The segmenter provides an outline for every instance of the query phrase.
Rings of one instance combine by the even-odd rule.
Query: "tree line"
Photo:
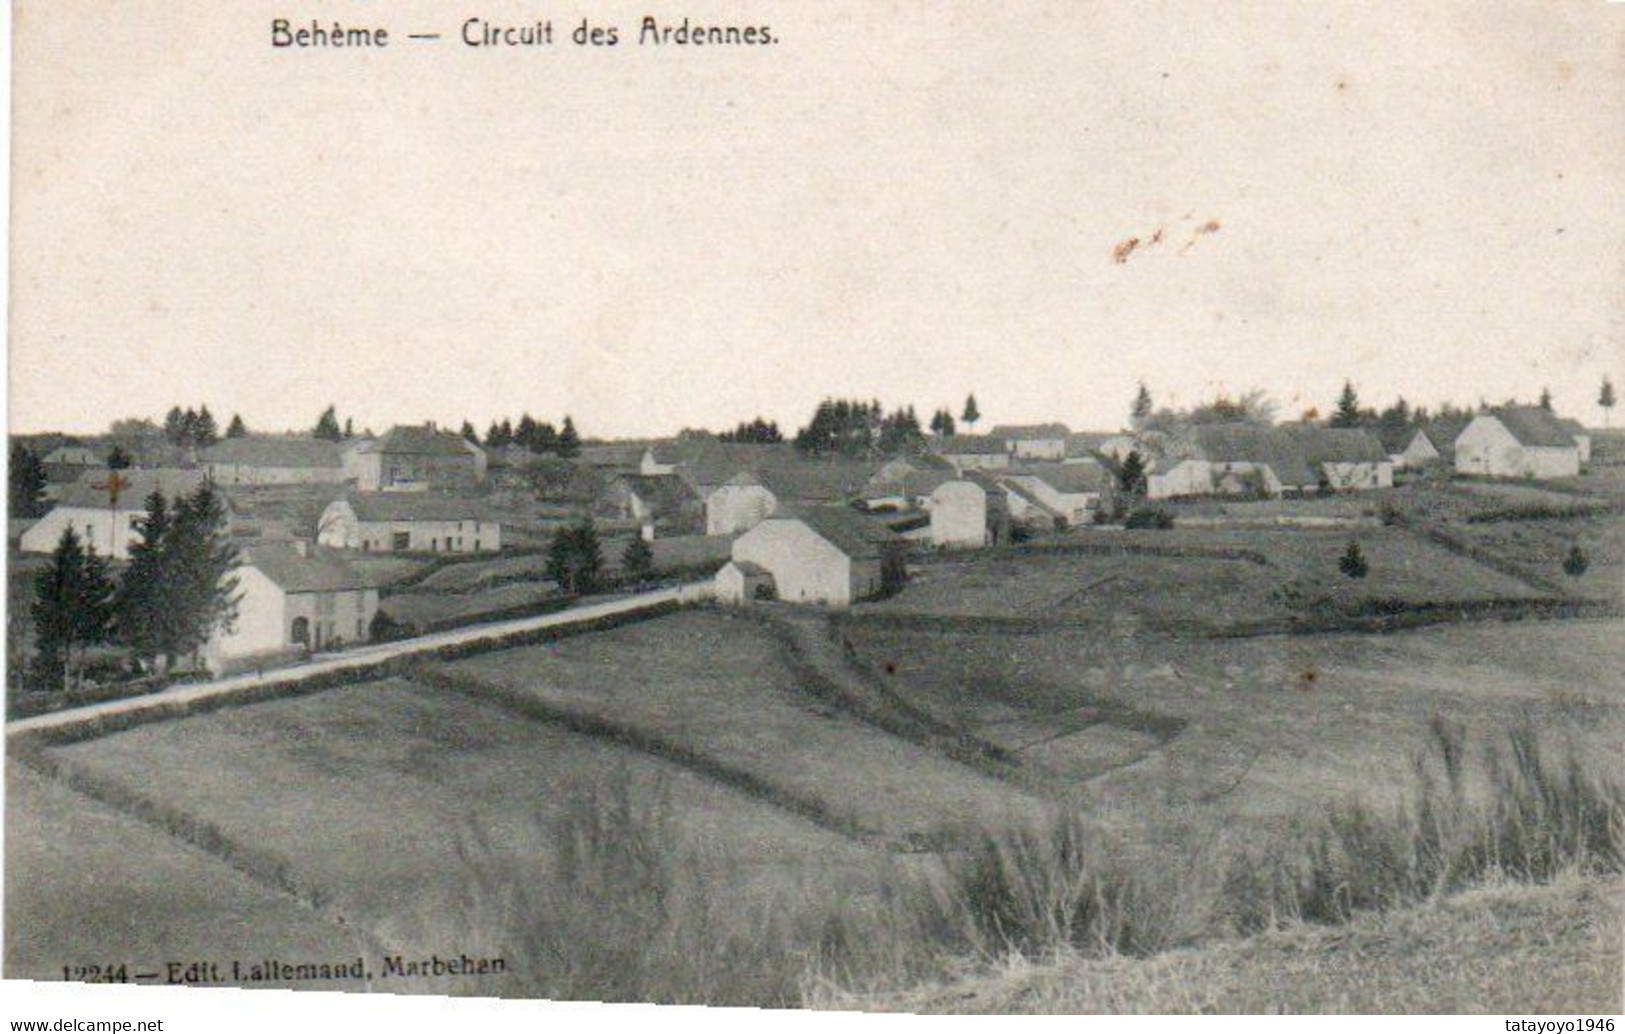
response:
[[[460,433],[463,438],[473,444],[495,449],[518,445],[537,455],[553,455],[563,458],[572,458],[579,454],[581,439],[572,418],[567,414],[558,428],[548,421],[538,421],[526,412],[517,423],[508,418],[492,421],[482,439],[470,421],[463,421]]]
[[[137,539],[129,546],[129,561],[116,576],[108,558],[98,553],[93,542],[83,542],[71,526],[65,529],[46,565],[36,574],[31,615],[34,621],[36,654],[31,670],[36,684],[72,689],[81,678],[87,651],[93,646],[116,645],[127,649],[140,670],[164,673],[183,657],[195,657],[215,632],[232,630],[237,612],[237,579],[230,575],[240,562],[237,551],[226,536],[227,515],[223,501],[212,486],[206,483],[172,503],[157,491],[147,498],[145,514],[136,522]]]

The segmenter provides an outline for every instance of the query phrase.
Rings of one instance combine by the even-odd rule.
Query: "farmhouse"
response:
[[[1011,514],[1010,504],[1003,489],[985,475],[969,471],[964,477],[942,482],[931,492],[925,505],[930,515],[930,541],[936,547],[946,549],[980,548],[1008,540]]]
[[[1239,423],[1201,425],[1194,429],[1179,458],[1166,459],[1167,468],[1148,476],[1148,494],[1151,499],[1204,495],[1276,497],[1288,492],[1302,492],[1315,487],[1319,480],[1293,436],[1281,428]]]
[[[267,485],[337,483],[346,480],[342,452],[338,443],[310,437],[244,437],[224,439],[202,451],[199,459],[211,478],[220,485]]]
[[[905,577],[904,541],[879,524],[846,507],[808,507],[779,513],[760,522],[733,542],[731,565],[736,570],[717,580],[718,596],[726,602],[741,602],[756,595],[752,587],[750,597],[739,595],[747,585],[760,586],[770,577],[775,599],[844,608],[856,601],[882,595],[900,587]],[[747,564],[760,569],[761,574],[753,573]]]
[[[990,436],[950,435],[933,444],[934,453],[952,465],[956,472],[962,473],[967,470],[1001,470],[1009,468],[1011,459],[1009,450],[1004,440]]]
[[[347,449],[341,461],[348,478],[354,479],[361,492],[393,491],[420,491],[453,492],[469,490],[484,480],[487,462],[483,449],[459,435],[430,425],[394,427],[380,439],[360,442]]]
[[[675,475],[655,475],[623,474],[610,480],[599,495],[594,508],[599,514],[615,519],[634,521],[645,530],[645,537],[696,534],[704,527],[704,505],[688,483]]]
[[[1573,433],[1549,412],[1534,406],[1512,406],[1485,411],[1474,417],[1455,441],[1455,468],[1458,473],[1497,477],[1552,478],[1578,475],[1580,466],[1580,447]]]
[[[371,552],[432,552],[469,553],[495,551],[501,548],[501,524],[485,515],[479,503],[455,497],[421,493],[357,493],[330,503],[318,520],[318,541],[322,546]]]
[[[64,490],[56,506],[21,535],[20,547],[24,552],[47,553],[54,551],[65,529],[71,527],[83,542],[95,548],[100,555],[126,560],[131,542],[140,538],[134,526],[145,514],[147,497],[158,491],[171,500],[191,493],[206,480],[203,470],[156,469],[152,470],[88,471]]]
[[[846,460],[829,458],[806,458],[793,454],[779,454],[775,463],[740,470],[706,493],[706,535],[730,535],[746,530],[785,505],[835,505],[848,503],[862,498],[870,467]]]
[[[204,662],[214,674],[296,659],[317,651],[368,641],[379,598],[378,589],[360,572],[337,557],[302,542],[253,544],[241,552],[243,563],[229,576],[237,580],[237,616],[230,631],[216,633],[203,649]]]
[[[1037,503],[1041,509],[1034,516],[1052,515],[1052,522],[1061,526],[1074,526],[1091,522],[1111,484],[1111,476],[1098,461],[1029,464],[999,477],[1000,482],[1021,498],[1022,504],[1011,499],[1011,518],[1019,522],[1023,521],[1028,500]]]
[[[1283,428],[1295,438],[1307,462],[1318,475],[1318,486],[1323,489],[1351,490],[1393,487],[1393,462],[1379,440],[1367,431],[1356,428],[1329,428],[1306,424],[1296,424]]]
[[[1031,425],[997,425],[988,432],[988,437],[1002,440],[1010,454],[1018,460],[1062,460],[1066,457],[1067,441],[1071,433],[1065,425],[1057,423]]]

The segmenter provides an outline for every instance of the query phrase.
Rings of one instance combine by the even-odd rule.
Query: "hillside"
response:
[[[907,992],[858,995],[824,987],[808,1003],[816,1008],[928,1013],[1037,1014],[1096,1013],[1470,1013],[1555,1014],[1618,1013],[1622,1005],[1622,882],[1573,879],[1544,887],[1510,886],[1488,888],[1413,910],[1369,916],[1342,927],[1299,926],[1196,950],[1175,951],[1148,959],[1063,960],[1039,965],[1017,960],[1001,970],[974,972],[955,982]]]

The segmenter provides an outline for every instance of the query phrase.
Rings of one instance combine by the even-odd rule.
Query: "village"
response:
[[[495,422],[485,436],[423,424],[359,434],[325,412],[315,434],[249,434],[240,418],[220,437],[207,410],[170,413],[165,433],[65,439],[36,455],[24,441],[13,445],[12,613],[29,611],[32,572],[73,538],[84,552],[123,565],[139,550],[155,497],[171,507],[206,485],[222,504],[221,538],[234,548],[209,625],[195,640],[193,662],[208,675],[272,668],[367,642],[553,609],[593,592],[626,592],[677,579],[702,583],[724,605],[771,600],[836,609],[895,595],[907,581],[911,558],[1067,541],[1102,542],[1124,529],[1247,524],[1259,518],[1204,516],[1204,503],[1285,501],[1263,519],[1278,526],[1359,527],[1362,519],[1327,514],[1364,494],[1469,481],[1571,483],[1592,466],[1592,432],[1552,411],[1549,401],[1413,414],[1403,401],[1383,414],[1362,409],[1350,383],[1331,418],[1279,423],[1256,394],[1184,414],[1154,410],[1144,387],[1122,432],[1075,432],[1063,423],[999,424],[972,434],[980,415],[973,395],[957,420],[941,408],[923,433],[911,408],[884,415],[878,403],[827,401],[794,443],[761,419],[720,435],[693,431],[665,441],[582,442],[568,417],[561,433],[525,415],[516,429]],[[116,621],[53,650],[117,653]],[[13,684],[31,667],[34,644],[12,635]]]
[[[1271,963],[1199,1000],[1128,970],[1102,983],[1055,971],[1069,1009],[1115,1008],[1120,994],[1154,1009],[1318,1007],[1347,979],[1404,993],[1353,999],[1363,1009],[1510,1000],[1565,1006],[1614,985],[1606,961],[1554,970],[1547,945],[1612,937],[1600,900],[1619,873],[1619,617],[1625,602],[1625,434],[1609,428],[1614,390],[1603,379],[1591,428],[1564,417],[1549,397],[1463,407],[1365,406],[1356,386],[1289,420],[1259,391],[1161,407],[1144,384],[1110,431],[985,418],[974,395],[921,419],[912,406],[827,397],[794,432],[764,418],[657,439],[594,440],[568,419],[367,427],[329,407],[310,430],[256,431],[236,415],[221,434],[207,405],[117,421],[103,435],[12,435],[8,651],[7,972],[54,980],[87,923],[111,957],[287,960],[271,985],[374,990],[397,956],[503,958],[501,975],[388,983],[407,992],[852,1008],[960,1008],[928,988],[1017,953],[1129,967],[1232,957],[1288,930],[1321,975],[1282,985]],[[1417,979],[1383,923],[1407,915],[1464,943],[1442,975]],[[1058,917],[1046,886],[1089,879],[1104,903]],[[1437,835],[1379,807],[1397,795],[1450,818]],[[263,985],[222,964],[187,982]],[[1535,909],[1527,943],[1503,944],[1520,909]],[[1460,890],[1480,912],[1428,911]],[[1495,810],[1480,812],[1466,785],[1495,788]],[[1486,978],[1504,965],[1526,965],[1530,979]]]

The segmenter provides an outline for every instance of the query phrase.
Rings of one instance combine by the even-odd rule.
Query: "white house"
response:
[[[87,472],[64,490],[56,506],[21,535],[20,547],[23,552],[50,553],[55,549],[65,529],[71,527],[78,537],[104,557],[127,560],[130,543],[140,538],[135,525],[145,515],[148,496],[160,491],[169,501],[193,493],[205,480],[204,471],[169,469],[133,470]]]
[[[1455,441],[1455,468],[1458,473],[1497,477],[1552,478],[1578,475],[1580,468],[1580,447],[1573,433],[1549,412],[1534,406],[1514,406],[1485,411],[1474,417]]]
[[[315,652],[368,641],[379,600],[378,590],[364,574],[337,558],[303,542],[254,544],[241,551],[243,563],[228,576],[236,580],[237,612],[231,631],[217,632],[205,646],[202,658],[214,674],[289,661]]]
[[[244,437],[224,439],[203,450],[199,458],[209,475],[218,485],[269,485],[339,483],[346,479],[343,451],[339,443],[311,437]]]
[[[393,427],[381,439],[357,441],[343,451],[341,461],[345,478],[354,481],[361,492],[455,492],[470,489],[485,479],[488,462],[484,449],[455,433],[430,425],[402,425]]]
[[[1024,504],[1030,498],[1067,526],[1077,526],[1091,522],[1111,484],[1111,476],[1098,461],[1080,461],[1031,464],[1000,476],[1000,483],[1018,490]],[[1011,500],[1011,518],[1020,522],[1024,516],[1018,513],[1018,502]]]
[[[1283,428],[1295,438],[1305,458],[1319,478],[1319,487],[1340,490],[1359,490],[1393,487],[1393,461],[1378,439],[1368,431],[1356,428],[1330,428],[1307,424],[1296,424]]]
[[[713,490],[706,498],[706,536],[729,535],[748,530],[777,511],[780,504],[778,496],[764,484],[760,476],[752,471],[741,471]]]
[[[997,425],[988,432],[988,437],[1002,440],[1010,454],[1017,460],[1043,460],[1060,461],[1066,458],[1067,442],[1071,432],[1064,424],[1056,423],[1031,425]]]
[[[1281,428],[1239,423],[1201,425],[1193,429],[1190,441],[1181,444],[1179,453],[1163,458],[1163,468],[1147,477],[1148,496],[1153,499],[1206,495],[1276,497],[1288,492],[1302,492],[1314,489],[1320,481],[1293,437]]]
[[[881,595],[900,587],[905,576],[904,541],[878,523],[846,507],[809,507],[772,515],[738,537],[732,545],[730,572],[726,566],[716,582],[718,597],[725,602],[745,602],[745,585],[761,585],[770,576],[776,599],[844,608],[856,601]]]
[[[756,600],[770,600],[776,598],[776,587],[771,573],[761,566],[749,561],[730,561],[717,572],[714,578],[717,598],[724,601],[737,603]]]
[[[1579,460],[1582,466],[1589,464],[1591,456],[1591,436],[1589,430],[1575,420],[1568,418],[1557,418],[1557,423],[1571,434],[1579,450]]]
[[[434,552],[467,553],[498,551],[501,547],[501,524],[488,516],[476,501],[427,493],[357,493],[329,504],[318,520],[318,541],[322,546],[371,552]]]
[[[1008,540],[1011,511],[1006,491],[986,475],[968,471],[964,477],[943,482],[933,489],[925,503],[930,519],[930,541],[935,546],[946,549],[979,548]]]
[[[1007,470],[1011,463],[1011,454],[1004,440],[989,436],[951,435],[943,438],[933,445],[935,454],[952,465],[956,472],[962,473],[967,470]]]

